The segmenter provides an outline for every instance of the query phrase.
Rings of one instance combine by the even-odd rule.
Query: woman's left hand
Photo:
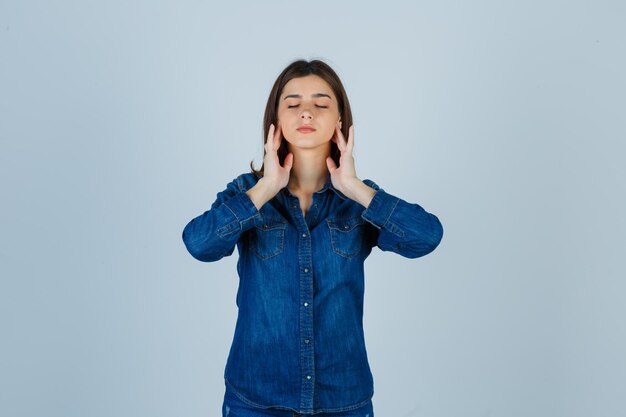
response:
[[[335,136],[331,139],[336,142],[341,153],[339,161],[340,166],[338,168],[333,159],[329,156],[326,160],[331,179],[333,186],[344,194],[348,196],[348,190],[354,182],[359,180],[356,175],[354,159],[352,153],[354,141],[354,128],[350,125],[348,138],[347,142],[339,127],[339,122],[335,127]]]
[[[367,209],[376,192],[373,188],[367,185],[356,176],[354,160],[352,153],[354,141],[354,128],[350,125],[348,141],[346,141],[339,127],[339,123],[336,126],[336,134],[332,140],[336,142],[341,153],[339,161],[340,165],[338,169],[333,159],[329,156],[326,160],[331,177],[331,181],[334,187],[347,197],[359,203]]]

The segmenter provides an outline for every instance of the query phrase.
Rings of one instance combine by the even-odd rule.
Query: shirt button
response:
[[[307,237],[306,233],[303,233],[302,236],[303,238]]]
[[[310,380],[311,378],[311,376],[309,375],[307,375],[307,379]]]
[[[305,339],[304,341],[307,345],[309,343],[309,339]]]
[[[349,227],[350,226],[346,225],[345,224],[344,229],[348,229]]]
[[[304,306],[307,307],[308,306],[308,302],[304,302]]]
[[[306,273],[310,270],[308,268],[304,268],[304,272]]]

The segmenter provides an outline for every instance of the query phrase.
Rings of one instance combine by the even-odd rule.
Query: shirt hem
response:
[[[240,400],[253,407],[263,409],[267,409],[272,408],[293,411],[300,414],[311,414],[326,413],[350,411],[357,409],[364,406],[370,402],[373,397],[374,391],[371,392],[366,399],[355,404],[347,406],[335,408],[321,408],[310,410],[301,410],[290,407],[286,407],[278,405],[269,406],[256,403],[250,400],[237,391],[237,389],[225,377],[225,382],[228,387]]]

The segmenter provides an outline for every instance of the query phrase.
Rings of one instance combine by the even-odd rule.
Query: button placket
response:
[[[298,244],[298,253],[300,288],[300,341],[301,339],[300,361],[302,380],[300,406],[304,409],[313,409],[315,366],[313,335],[313,294],[312,251],[311,233],[308,227],[307,220],[302,216],[302,212],[295,196],[292,204],[293,208],[293,215],[300,238]],[[310,219],[310,214],[306,214]]]

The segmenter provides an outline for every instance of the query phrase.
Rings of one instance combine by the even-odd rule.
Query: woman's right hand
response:
[[[268,134],[268,137],[264,146],[265,150],[264,163],[264,174],[263,179],[266,186],[276,194],[283,188],[286,187],[289,181],[290,173],[293,163],[293,153],[288,153],[284,160],[284,166],[280,165],[278,150],[282,141],[282,130],[279,122],[277,129],[271,123]]]

